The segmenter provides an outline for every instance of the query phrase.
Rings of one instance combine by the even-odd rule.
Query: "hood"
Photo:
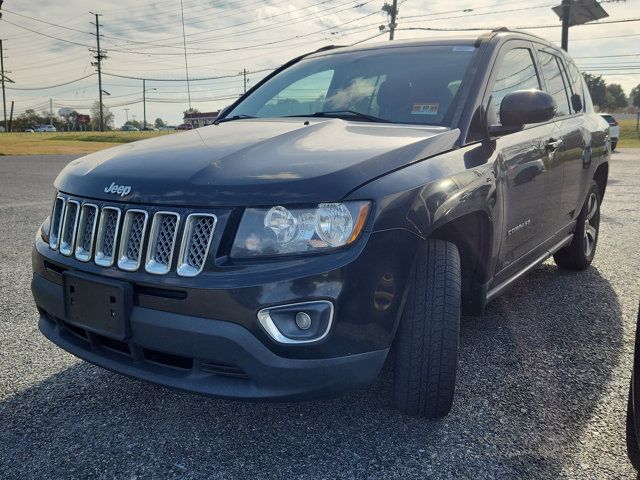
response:
[[[180,206],[265,206],[277,204],[312,204],[340,200],[357,187],[388,172],[453,148],[460,131],[437,127],[413,126],[357,122],[335,119],[308,119],[284,119],[251,119],[232,121],[190,131],[127,144],[88,155],[72,162],[57,177],[55,185],[58,190],[71,194],[94,199]]]

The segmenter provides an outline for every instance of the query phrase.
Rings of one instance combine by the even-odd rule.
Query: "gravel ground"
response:
[[[36,328],[36,311],[30,295],[30,249],[37,226],[48,213],[53,196],[51,181],[71,157],[1,157],[0,165],[0,479],[87,478],[312,478],[473,478],[616,479],[636,477],[626,459],[624,443],[625,408],[640,287],[638,283],[640,222],[640,149],[622,151],[613,155],[609,185],[602,211],[601,236],[594,266],[583,273],[563,272],[547,261],[489,306],[485,316],[463,319],[457,400],[449,417],[436,422],[401,416],[390,407],[391,376],[387,371],[375,384],[336,399],[294,404],[261,404],[224,401],[179,393],[113,374],[76,359],[45,340]]]

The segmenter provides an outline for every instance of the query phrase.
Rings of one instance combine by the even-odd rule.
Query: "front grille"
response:
[[[93,251],[94,237],[98,216],[98,207],[93,204],[84,204],[81,209],[80,219],[78,225],[77,232],[75,256],[79,261],[87,262],[90,260]]]
[[[70,256],[75,253],[75,259],[85,262],[93,261],[99,266],[107,268],[116,265],[119,269],[127,271],[138,271],[144,261],[145,272],[160,275],[168,274],[173,268],[179,276],[192,277],[201,273],[205,267],[216,229],[217,217],[210,213],[189,213],[181,226],[181,212],[188,213],[181,209],[177,211],[158,211],[141,207],[128,209],[115,206],[90,203],[61,194],[56,197],[52,213],[49,245],[52,250],[59,250],[63,255]],[[176,253],[177,261],[173,260]]]
[[[94,260],[97,265],[108,267],[114,264],[115,250],[119,227],[121,212],[119,208],[113,207],[103,207],[100,218],[98,231],[95,258]]]
[[[52,212],[50,226],[49,245],[51,249],[56,250],[59,246],[62,223],[65,207],[65,199],[61,197],[57,197],[54,202],[54,206]]]
[[[72,254],[76,232],[79,211],[80,207],[78,202],[70,199],[67,203],[61,229],[61,235],[59,249],[60,253],[66,256],[70,256]]]
[[[192,214],[187,217],[181,248],[179,261],[178,274],[182,276],[194,276],[199,274],[202,270],[209,250],[216,224],[216,216],[209,214]]]
[[[155,274],[166,274],[171,268],[171,263],[178,233],[179,215],[171,212],[157,212],[154,217],[151,230],[150,241],[145,268],[147,272]]]
[[[138,269],[141,263],[142,251],[148,216],[147,211],[131,209],[126,212],[122,230],[120,245],[120,250],[118,264],[119,268],[130,271],[134,271]]]

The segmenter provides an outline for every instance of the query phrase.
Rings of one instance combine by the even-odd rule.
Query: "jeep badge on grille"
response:
[[[123,185],[118,185],[114,182],[112,182],[110,186],[107,186],[104,190],[105,193],[110,193],[119,195],[123,197],[127,195],[131,192],[131,186]]]

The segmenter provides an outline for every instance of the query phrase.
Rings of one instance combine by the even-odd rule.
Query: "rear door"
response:
[[[496,281],[509,276],[537,257],[543,243],[555,234],[557,205],[560,200],[562,181],[562,174],[554,157],[554,152],[548,148],[548,144],[559,140],[559,130],[554,121],[528,125],[521,131],[495,139],[498,176],[503,192],[503,217],[502,240],[496,268]],[[489,123],[499,123],[499,113],[502,99],[511,92],[527,89],[542,89],[543,84],[535,60],[532,43],[523,41],[509,41],[502,47],[493,70],[489,86],[490,101],[488,105]]]
[[[582,97],[578,92],[574,94],[564,60],[555,50],[545,47],[540,47],[537,51],[546,91],[553,96],[557,103],[558,109],[555,120],[560,130],[560,142],[554,156],[562,171],[562,183],[556,186],[563,191],[559,203],[558,228],[566,227],[579,214],[581,190],[585,182],[584,176],[588,171],[591,154],[586,136],[585,120],[583,112]],[[576,77],[575,82],[581,81]],[[579,103],[576,97],[580,97]]]

